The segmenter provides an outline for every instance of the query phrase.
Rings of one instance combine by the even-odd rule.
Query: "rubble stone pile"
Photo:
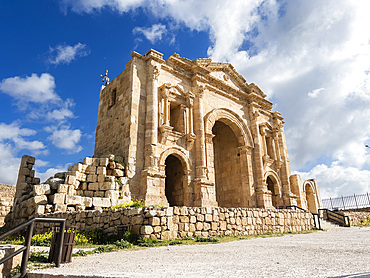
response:
[[[127,177],[125,177],[125,167],[121,158],[113,155],[98,158],[90,157],[86,157],[82,163],[77,163],[70,167],[67,172],[58,173],[41,184],[40,179],[34,177],[33,165],[35,164],[35,158],[30,156],[23,155],[19,171],[13,207],[5,219],[7,226],[13,226],[23,222],[33,217],[53,212],[71,212],[81,210],[97,210],[114,206],[119,202],[131,202],[131,195]]]

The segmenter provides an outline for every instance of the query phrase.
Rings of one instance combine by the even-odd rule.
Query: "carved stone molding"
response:
[[[167,140],[170,133],[172,132],[173,128],[172,126],[164,125],[160,126],[159,128],[161,135],[161,139],[160,143],[163,144],[165,144]]]

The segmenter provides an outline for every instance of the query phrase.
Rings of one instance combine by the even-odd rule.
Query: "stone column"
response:
[[[264,208],[272,206],[271,201],[271,196],[267,192],[267,186],[264,180],[263,151],[263,142],[260,141],[264,138],[261,137],[258,122],[259,113],[258,111],[260,107],[257,103],[252,102],[248,105],[250,116],[252,137],[254,138],[254,163],[253,163],[255,174],[255,180],[254,180],[256,196],[256,203],[258,207]]]
[[[181,124],[181,133],[182,131],[185,135],[187,132],[186,115],[186,106],[182,104],[180,104],[180,108]]]
[[[147,70],[146,87],[146,107],[145,130],[144,153],[144,167],[141,178],[139,198],[145,198],[147,205],[158,203],[162,203],[166,204],[165,187],[165,177],[159,168],[158,161],[157,147],[158,141],[158,109],[159,105],[158,100],[158,79],[160,72],[160,67],[163,62],[162,54],[156,51],[151,49],[145,55],[146,66]]]
[[[279,163],[281,160],[280,152],[279,143],[279,137],[277,132],[273,132],[273,140],[275,149],[276,161]]]
[[[243,193],[242,204],[239,204],[243,207],[252,207],[256,205],[255,199],[254,201],[253,199],[254,195],[253,180],[253,175],[251,154],[252,148],[247,146],[240,146],[239,149],[240,159],[241,175],[242,187]]]
[[[215,187],[214,183],[210,182],[207,177],[206,156],[206,152],[205,139],[203,106],[204,88],[200,86],[196,80],[194,80],[193,90],[196,96],[194,106],[194,129],[196,137],[195,142],[195,153],[196,155],[195,160],[196,170],[195,174],[194,189],[194,206],[208,207],[211,206],[217,206],[215,191]]]
[[[198,87],[197,92],[195,106],[195,119],[194,123],[195,127],[196,143],[195,141],[196,147],[196,179],[206,179],[206,169],[207,171],[205,160],[206,153],[205,150],[205,138],[204,125],[203,104],[204,88]]]
[[[281,176],[282,187],[283,195],[283,201],[285,206],[294,205],[298,204],[297,203],[297,196],[293,195],[291,191],[290,185],[289,178],[291,174],[290,169],[289,159],[288,157],[286,145],[284,132],[283,127],[281,127],[278,138],[279,138],[279,145],[281,150],[282,166],[280,170]]]
[[[155,148],[158,142],[158,86],[157,79],[159,75],[159,69],[156,62],[152,60],[149,60],[148,72],[147,81],[147,102],[146,113],[145,136],[145,169],[156,167]]]
[[[206,148],[206,157],[207,175],[208,173],[207,177],[209,180],[211,182],[215,183],[214,160],[213,137],[216,135],[207,133],[205,134]]]
[[[190,134],[194,134],[193,121],[193,111],[194,95],[189,92],[188,93],[187,100],[188,112],[189,110],[188,119],[188,133]]]

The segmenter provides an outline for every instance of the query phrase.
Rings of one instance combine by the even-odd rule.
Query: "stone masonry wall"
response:
[[[353,226],[361,225],[362,220],[363,221],[366,221],[368,217],[370,220],[370,208],[364,208],[362,209],[355,209],[347,210],[343,211],[344,215],[348,216],[349,217],[350,225]]]
[[[0,227],[4,225],[5,216],[8,214],[13,204],[13,200],[15,195],[16,187],[15,185],[0,184]]]
[[[12,227],[25,221],[32,217],[59,211],[63,212],[89,209],[94,210],[111,207],[122,201],[127,202],[131,201],[131,195],[129,187],[128,179],[125,175],[125,168],[121,160],[118,156],[110,155],[106,157],[95,158],[91,157],[86,157],[83,162],[75,164],[69,167],[68,172],[58,173],[40,185],[40,179],[34,177],[34,171],[32,169],[36,159],[30,156],[23,155],[19,171],[13,207],[5,219],[7,227]]]
[[[254,208],[253,209],[239,208],[222,208],[216,207],[212,208],[188,207],[169,207],[163,208],[153,207],[135,208],[109,209],[101,211],[78,211],[67,213],[57,213],[47,214],[46,217],[59,217],[67,219],[67,225],[72,226],[77,226],[77,229],[82,230],[102,229],[109,233],[117,233],[117,226],[126,226],[134,233],[146,237],[150,237],[164,240],[188,237],[200,236],[204,237],[220,235],[230,235],[261,234],[271,232],[293,232],[313,229],[313,221],[311,213],[307,212],[292,210],[270,210]],[[37,223],[37,233],[46,232],[50,225],[49,223]]]

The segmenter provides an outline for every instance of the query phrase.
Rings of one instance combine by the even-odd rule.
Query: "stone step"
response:
[[[329,221],[324,219],[320,219],[321,227],[324,230],[329,230],[339,228],[340,228],[342,227],[338,225]]]

